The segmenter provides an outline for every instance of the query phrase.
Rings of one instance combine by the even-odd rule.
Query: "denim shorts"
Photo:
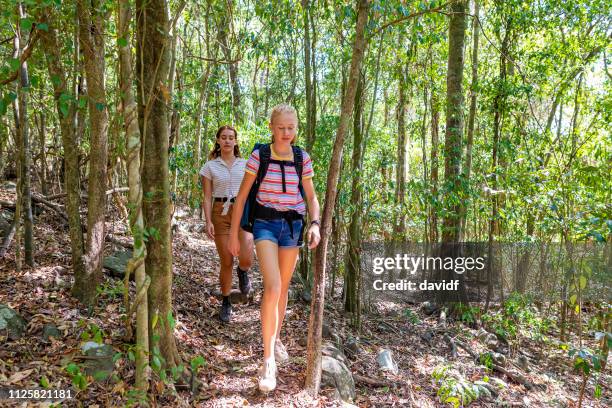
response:
[[[302,220],[292,220],[293,234],[292,236],[288,222],[284,219],[280,219],[268,220],[256,218],[253,227],[253,235],[255,243],[262,240],[268,240],[274,242],[280,247],[288,248],[295,247],[301,247],[303,243],[302,236]]]

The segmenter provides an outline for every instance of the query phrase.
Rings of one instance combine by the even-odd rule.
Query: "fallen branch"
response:
[[[54,203],[48,200],[43,197],[36,194],[32,194],[32,200],[36,203],[41,204],[53,210],[57,213],[67,222],[68,222],[68,218],[66,214],[59,204]]]
[[[356,382],[365,384],[376,387],[389,387],[393,384],[392,383],[382,380],[368,377],[357,374],[353,374],[353,378]]]
[[[108,195],[115,193],[122,192],[127,192],[129,191],[129,187],[116,187],[109,190],[107,190],[105,194]],[[48,200],[54,200],[59,198],[63,198],[67,196],[67,193],[58,193],[60,194],[56,194],[45,197]],[[88,197],[89,196],[85,193],[81,193],[81,198],[83,198],[87,199]]]

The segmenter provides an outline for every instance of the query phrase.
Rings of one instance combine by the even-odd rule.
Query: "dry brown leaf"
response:
[[[29,369],[27,370],[21,371],[13,374],[8,380],[8,385],[13,384],[21,381],[26,378],[33,372],[34,372],[34,369]]]

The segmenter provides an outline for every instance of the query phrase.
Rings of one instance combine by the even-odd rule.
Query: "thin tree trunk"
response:
[[[464,46],[466,22],[465,12],[466,6],[466,1],[459,1],[451,5],[452,14],[449,21],[448,47],[449,51],[447,73],[446,122],[445,155],[445,183],[447,190],[444,204],[446,213],[443,220],[442,241],[445,245],[441,247],[441,257],[453,257],[458,256],[458,247],[452,244],[457,243],[460,235],[459,203],[461,195],[461,168],[463,125],[463,91],[462,86],[464,62]],[[436,293],[436,301],[440,304],[449,304],[455,313],[454,306],[458,303],[467,304],[467,295],[461,282],[458,290],[447,293],[441,292]],[[441,280],[462,279],[451,271],[443,270],[437,273]]]
[[[318,394],[321,376],[321,339],[323,316],[325,275],[327,251],[333,208],[337,191],[341,157],[344,144],[344,139],[353,109],[356,90],[356,85],[358,80],[366,45],[364,32],[368,16],[369,0],[359,0],[357,4],[358,11],[355,32],[355,38],[348,85],[342,101],[342,107],[328,174],[325,202],[323,213],[321,229],[321,241],[316,251],[313,290],[308,336],[306,380],[305,386],[307,391],[314,397]]]
[[[473,36],[473,41],[471,63],[472,73],[470,95],[470,104],[467,127],[466,154],[463,175],[466,183],[469,182],[471,175],[474,129],[477,104],[478,74],[478,60],[479,38],[479,5],[478,0],[474,0]],[[460,236],[459,241],[463,241],[465,233],[465,229],[467,214],[467,207],[469,204],[468,200],[461,200],[460,217]]]
[[[140,172],[140,161],[141,135],[138,120],[138,109],[132,89],[133,77],[132,71],[130,25],[132,16],[129,0],[121,0],[119,4],[118,19],[118,33],[120,76],[120,86],[122,98],[124,123],[127,152],[128,180],[129,190],[130,226],[134,243],[133,255],[126,273],[124,284],[126,291],[129,286],[129,277],[131,270],[135,272],[136,293],[145,292],[147,283],[150,279],[146,274],[145,266],[146,248],[144,241],[144,225],[142,209],[142,188]],[[148,361],[149,351],[148,322],[148,301],[147,296],[135,297],[136,305],[136,388],[145,393],[147,392],[149,379]],[[126,300],[126,314],[128,330],[131,331],[131,326],[128,303]]]
[[[465,13],[466,5],[464,0],[451,4],[452,14],[450,18],[449,29],[449,47],[447,79],[446,124],[445,153],[445,181],[451,190],[449,195],[455,196],[460,193],[461,185],[460,175],[462,151],[463,121],[463,93],[462,86],[464,62],[464,46],[466,22]],[[457,197],[449,197],[447,208],[447,214],[444,218],[442,236],[443,242],[457,242],[459,235],[459,207]]]
[[[228,67],[232,100],[232,107],[235,124],[240,123],[242,118],[242,114],[240,109],[241,97],[238,73],[238,62],[233,61],[233,59],[228,37],[229,36],[228,32],[232,23],[231,19],[233,7],[233,0],[227,0],[226,6],[227,10],[224,12],[218,27],[218,39],[225,58],[228,62]],[[229,16],[225,14],[229,12]]]
[[[83,259],[84,248],[82,226],[80,215],[81,196],[79,162],[79,147],[75,124],[76,108],[75,104],[70,104],[63,95],[68,94],[67,77],[60,53],[61,48],[57,36],[57,29],[55,25],[56,17],[52,9],[48,7],[41,15],[41,21],[48,23],[48,31],[41,31],[41,38],[46,56],[49,78],[56,78],[52,83],[60,127],[61,138],[64,155],[64,187],[67,195],[66,202],[71,250],[71,257],[74,276],[80,276],[85,275]]]
[[[77,11],[79,18],[79,38],[84,54],[84,65],[87,82],[87,91],[90,131],[90,151],[89,166],[87,230],[86,254],[85,258],[86,270],[84,275],[76,276],[72,291],[73,295],[86,305],[94,305],[96,298],[96,288],[102,277],[102,264],[105,234],[106,189],[108,146],[108,113],[106,104],[105,83],[105,50],[104,46],[105,24],[105,17],[102,13],[100,4],[83,0],[77,0]]]
[[[34,266],[33,249],[33,220],[31,204],[31,149],[29,135],[29,128],[27,107],[28,101],[28,90],[30,85],[28,71],[27,62],[23,61],[20,66],[19,70],[18,101],[19,108],[16,123],[18,120],[19,146],[18,144],[19,157],[21,192],[21,201],[23,221],[24,255],[25,263],[30,266]],[[19,23],[17,32],[15,45],[20,59],[25,43],[25,30],[22,30]],[[26,14],[22,4],[18,2],[17,6],[20,19],[26,18]]]
[[[438,155],[439,145],[439,103],[436,94],[436,89],[433,85],[430,98],[431,110],[431,173],[430,171],[431,189],[432,201],[430,205],[430,243],[438,243],[438,187],[439,165]]]
[[[169,67],[168,13],[166,0],[136,0],[137,40],[137,71],[139,75],[138,100],[140,127],[144,144],[142,180],[143,184],[143,209],[145,225],[150,234],[147,244],[146,269],[152,280],[148,290],[149,343],[153,350],[158,347],[165,364],[165,368],[176,367],[181,361],[176,345],[174,335],[172,303],[172,246],[170,226],[171,220],[168,159],[168,136],[167,105],[169,101],[163,92],[166,87]]]
[[[399,237],[405,233],[405,215],[406,171],[406,146],[407,142],[406,129],[407,97],[407,82],[406,71],[407,61],[401,60],[397,67],[397,73],[399,78],[398,83],[397,127],[397,156],[396,179],[395,204],[396,204],[395,224],[395,234]],[[399,44],[403,43],[403,39],[400,35]]]
[[[301,0],[304,28],[304,63],[306,102],[306,150],[310,152],[314,146],[315,138],[316,116],[316,98],[314,90],[314,82],[316,82],[316,77],[313,77],[313,69],[312,64],[314,60],[314,51],[311,41],[311,30],[309,14],[311,13],[311,7],[310,0]],[[312,29],[316,28],[313,25]]]
[[[41,182],[41,190],[43,195],[46,196],[49,194],[48,187],[48,171],[46,151],[46,116],[43,110],[39,114],[39,133],[40,155],[41,177],[40,184]]]
[[[350,220],[347,244],[345,286],[345,311],[352,313],[352,326],[359,328],[359,316],[360,312],[359,307],[359,292],[361,273],[361,231],[362,225],[361,216],[362,212],[361,191],[362,157],[363,131],[363,94],[365,85],[363,75],[360,75],[355,96],[353,139],[353,147],[351,167],[352,180],[350,204]]]

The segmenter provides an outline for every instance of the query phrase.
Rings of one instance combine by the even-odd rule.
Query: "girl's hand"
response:
[[[308,244],[309,249],[313,249],[317,247],[320,241],[320,232],[319,225],[315,224],[312,224],[309,229],[308,232],[308,238],[309,246]]]
[[[240,243],[237,235],[231,234],[230,235],[228,242],[228,249],[230,253],[234,256],[239,256],[240,248]]]
[[[207,236],[211,239],[213,240],[215,239],[214,234],[215,236],[214,225],[211,223],[213,222],[207,222],[206,231]]]

